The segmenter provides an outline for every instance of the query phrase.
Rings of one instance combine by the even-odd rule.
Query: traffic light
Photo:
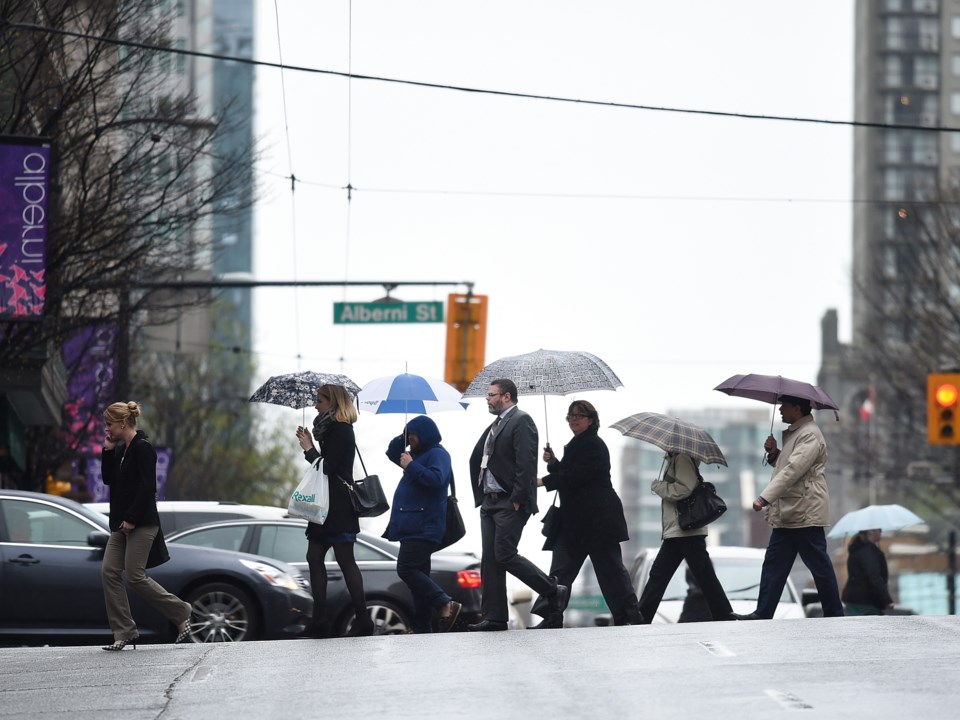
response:
[[[958,411],[960,411],[960,373],[935,373],[928,375],[927,392],[928,414],[928,443],[935,445],[960,445],[960,429]]]
[[[487,296],[483,295],[449,294],[446,318],[447,331],[444,380],[462,392],[466,390],[472,380],[484,367],[487,308]]]

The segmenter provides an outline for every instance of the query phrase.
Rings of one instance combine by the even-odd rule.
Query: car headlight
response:
[[[246,567],[258,573],[270,584],[290,590],[295,591],[299,589],[297,582],[289,573],[283,571],[278,568],[268,564],[244,559],[239,560]]]

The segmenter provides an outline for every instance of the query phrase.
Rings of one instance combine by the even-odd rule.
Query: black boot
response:
[[[316,621],[312,621],[306,625],[304,629],[296,635],[299,638],[307,638],[320,639],[329,638],[331,634],[329,622],[324,619]]]
[[[353,637],[370,636],[375,634],[375,625],[366,610],[362,613],[356,615],[350,630],[346,634],[347,637]]]

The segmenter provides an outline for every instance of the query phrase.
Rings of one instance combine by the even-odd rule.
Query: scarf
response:
[[[318,444],[321,444],[323,436],[330,424],[335,421],[328,411],[322,414],[318,414],[314,420],[312,433],[314,438]]]

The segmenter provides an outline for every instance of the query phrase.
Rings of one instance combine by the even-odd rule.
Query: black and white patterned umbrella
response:
[[[310,371],[298,372],[270,377],[250,398],[249,402],[264,402],[299,409],[313,407],[316,402],[318,389],[324,385],[335,385],[345,387],[354,397],[359,393],[360,387],[344,374],[322,373]]]
[[[597,390],[615,390],[623,385],[617,376],[605,362],[593,354],[581,351],[558,351],[541,349],[527,354],[501,358],[489,364],[472,380],[463,397],[484,397],[493,381],[501,378],[510,379],[516,384],[519,395],[544,395],[545,436],[549,448],[549,426],[547,420],[546,395],[566,395],[575,392]]]
[[[487,365],[472,381],[464,394],[464,398],[485,396],[491,381],[502,378],[511,379],[516,384],[520,395],[565,395],[576,392],[594,390],[615,390],[623,385],[617,376],[605,362],[593,354],[580,351],[558,351],[542,349],[526,354],[501,358]]]
[[[641,412],[620,420],[610,426],[626,436],[636,438],[650,443],[668,452],[683,454],[707,464],[727,465],[724,455],[715,441],[707,432],[698,426],[669,416],[651,412]]]

